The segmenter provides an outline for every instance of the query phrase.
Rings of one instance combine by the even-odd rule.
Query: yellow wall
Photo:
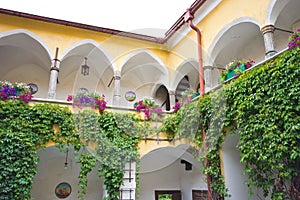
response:
[[[220,31],[235,20],[244,17],[251,18],[258,23],[260,27],[264,26],[266,22],[267,14],[267,10],[270,4],[270,0],[243,1],[243,0],[223,0],[220,4],[201,21],[197,26],[200,29],[202,38],[203,58],[205,63],[205,56],[210,46],[213,42]],[[171,50],[171,52],[187,52],[186,48],[191,45],[191,40],[193,40],[195,44],[197,40],[195,31],[191,30],[186,37]],[[177,59],[175,55],[170,54],[169,60],[172,60],[172,66],[176,67],[180,65],[182,61],[179,59]],[[197,55],[195,54],[196,48],[193,46],[194,53],[189,52],[189,57],[197,59]]]

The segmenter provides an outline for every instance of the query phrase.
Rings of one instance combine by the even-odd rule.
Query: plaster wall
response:
[[[39,157],[40,161],[38,167],[38,171],[34,178],[32,193],[33,199],[38,200],[59,200],[55,194],[55,189],[58,184],[62,182],[66,182],[71,185],[72,191],[70,195],[64,200],[69,200],[78,199],[78,189],[79,191],[78,182],[78,177],[80,169],[80,166],[74,158],[72,151],[69,152],[68,159],[68,168],[64,169],[65,158],[65,154],[61,153],[59,150],[54,147],[49,147],[42,151],[39,152]],[[93,170],[88,176],[88,181],[87,192],[85,200],[101,199],[103,194],[103,181],[98,178],[97,170],[93,169]]]
[[[225,179],[225,187],[228,188],[229,192],[228,192],[231,196],[224,199],[227,200],[236,200],[247,199],[251,200],[264,199],[262,194],[257,189],[253,189],[252,192],[254,193],[251,197],[248,193],[248,188],[245,184],[246,179],[247,181],[247,176],[243,174],[244,168],[240,162],[240,151],[236,148],[239,138],[240,137],[237,134],[233,135],[229,135],[227,136],[223,145],[222,152],[222,163],[223,171]]]
[[[175,162],[168,166],[164,168],[153,171],[148,171],[150,172],[140,174],[140,195],[139,200],[151,200],[155,199],[155,190],[181,190],[182,194],[182,199],[192,199],[192,190],[207,190],[206,185],[204,182],[203,177],[200,173],[200,169],[193,166],[193,171],[185,171],[185,166],[179,162],[181,160],[176,160]]]

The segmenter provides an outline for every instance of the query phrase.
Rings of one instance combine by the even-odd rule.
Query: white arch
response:
[[[173,145],[170,143],[165,143],[164,145],[154,146],[142,155],[140,159],[142,160],[143,159],[147,158],[147,156],[156,154],[156,151],[157,152],[169,151],[168,152],[166,155],[170,156],[172,159],[168,160],[165,164],[164,162],[162,167],[159,163],[158,164],[157,162],[155,167],[151,166],[149,166],[149,169],[154,170],[163,169],[161,168],[167,167],[163,165],[168,165],[174,162],[180,158],[183,158],[192,163],[196,161],[194,161],[194,155],[191,155],[195,152],[201,153],[200,152],[189,144],[178,143],[174,145]],[[143,171],[144,174],[147,171]],[[160,153],[157,154],[158,155],[160,156]]]
[[[135,56],[142,53],[146,53],[147,54],[156,61],[159,65],[163,67],[163,69],[162,67],[164,73],[166,74],[164,75],[168,75],[168,71],[167,68],[163,62],[153,53],[147,49],[142,49],[134,51],[128,55],[122,63],[121,66],[120,70],[122,73],[123,68],[128,61]]]
[[[234,26],[235,26],[241,23],[252,23],[258,26],[258,27],[262,27],[261,26],[258,21],[258,20],[255,19],[250,17],[242,17],[233,21],[228,24],[218,33],[213,41],[210,46],[208,50],[208,52],[205,59],[205,63],[204,66],[211,66],[213,65],[213,61],[212,56],[213,52],[219,41],[222,37],[228,30]]]
[[[275,24],[276,21],[279,15],[282,10],[289,2],[289,0],[271,0],[267,10],[267,13],[266,24]]]
[[[39,37],[35,34],[27,30],[21,29],[17,29],[15,30],[8,31],[6,32],[0,33],[0,39],[11,36],[19,34],[24,34],[31,38],[39,44],[40,44],[43,49],[48,53],[49,58],[53,58],[53,53],[55,52],[52,52],[47,44]]]
[[[91,39],[85,39],[87,40],[82,40],[68,47],[60,56],[60,60],[65,57],[65,56],[69,54],[69,52],[70,52],[77,47],[84,45],[89,44],[93,45],[97,49],[104,54],[104,55],[108,60],[113,71],[117,70],[116,69],[116,68],[109,53],[104,49],[95,41]]]
[[[150,94],[151,94],[152,97],[154,97],[156,93],[156,92],[160,87],[161,86],[165,86],[165,87],[168,91],[168,87],[162,82],[159,82],[155,83],[155,84],[152,89]]]
[[[188,59],[183,61],[176,69],[176,70],[173,75],[172,78],[170,86],[170,90],[175,91],[178,84],[183,77],[189,72],[191,71],[186,69],[187,68],[183,68],[187,63],[191,64],[196,71],[200,71],[199,70],[194,64],[196,63],[198,66],[198,62],[195,59],[191,58]],[[180,70],[182,70],[182,68],[184,72],[187,72],[183,74],[182,73]]]

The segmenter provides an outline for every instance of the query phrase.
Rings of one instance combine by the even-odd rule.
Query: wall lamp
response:
[[[85,59],[85,64],[81,66],[81,74],[85,75],[83,76],[89,75],[89,68],[90,68],[87,64],[87,57],[83,58]]]

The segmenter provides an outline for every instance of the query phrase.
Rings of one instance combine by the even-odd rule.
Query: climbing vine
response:
[[[1,130],[0,135],[0,174],[0,200],[23,199],[29,199],[31,195],[30,191],[32,183],[33,178],[37,170],[35,167],[38,161],[38,157],[36,152],[35,147],[31,140],[32,139],[25,134],[27,133],[17,132],[11,132],[11,130],[6,130],[8,131]]]
[[[0,180],[0,199],[30,199],[31,197],[30,191],[32,186],[33,178],[37,170],[38,157],[36,150],[45,147],[48,142],[52,141],[62,148],[64,144],[69,144],[78,149],[81,144],[79,137],[74,131],[74,126],[72,113],[67,108],[48,104],[42,104],[31,106],[25,105],[21,100],[8,100],[6,101],[0,101],[0,146]],[[54,123],[57,127],[56,133],[53,127]]]
[[[78,177],[79,181],[78,185],[80,188],[80,190],[78,192],[78,198],[82,200],[86,199],[85,198],[86,193],[86,189],[88,182],[87,176],[92,170],[95,167],[96,159],[94,155],[88,152],[82,152],[79,159],[80,166],[80,170],[81,169]]]
[[[90,143],[96,144],[96,146],[94,154],[88,158],[84,159],[81,156],[81,166],[86,166],[84,171],[87,173],[81,173],[80,177],[80,183],[81,189],[79,198],[84,199],[85,189],[87,182],[86,175],[91,171],[91,167],[95,167],[94,157],[98,164],[98,171],[99,177],[104,179],[104,184],[108,193],[107,200],[113,200],[119,198],[119,191],[120,187],[123,182],[125,162],[138,159],[137,145],[140,137],[141,127],[138,120],[131,114],[122,114],[118,113],[104,112],[100,115],[96,114],[95,112],[86,110],[80,113],[75,117],[78,127],[80,137],[85,140],[87,146]]]
[[[300,63],[299,46],[296,49],[287,51],[280,55],[275,59],[268,62],[248,73],[245,73],[241,78],[229,85],[227,89],[227,98],[230,103],[228,112],[231,113],[230,120],[234,120],[236,124],[236,129],[240,137],[238,147],[241,152],[241,162],[245,167],[245,171],[249,177],[247,183],[250,189],[256,187],[262,190],[265,197],[269,194],[272,199],[300,199],[300,134],[300,108],[299,104],[300,94]]]
[[[183,107],[172,116],[166,119],[162,127],[162,131],[173,134],[172,138],[186,132],[196,125],[197,129],[194,141],[201,151],[204,142],[208,146],[206,156],[200,156],[200,162],[204,163],[206,158],[209,160],[209,165],[203,167],[204,174],[209,174],[211,178],[211,187],[213,190],[213,198],[218,199],[230,195],[230,191],[225,188],[221,171],[219,151],[227,134],[233,134],[237,133],[240,137],[238,148],[241,152],[241,162],[245,167],[244,173],[249,177],[247,183],[249,190],[249,194],[252,194],[252,189],[257,188],[262,190],[264,196],[271,196],[272,199],[284,199],[299,200],[300,196],[300,138],[299,134],[300,130],[300,108],[299,104],[300,94],[300,63],[299,46],[296,49],[287,51],[275,58],[257,67],[243,73],[237,80],[224,84],[222,88],[204,96],[189,106]],[[203,141],[202,135],[202,131],[206,131],[206,140]],[[196,124],[192,119],[198,119],[198,124]]]

